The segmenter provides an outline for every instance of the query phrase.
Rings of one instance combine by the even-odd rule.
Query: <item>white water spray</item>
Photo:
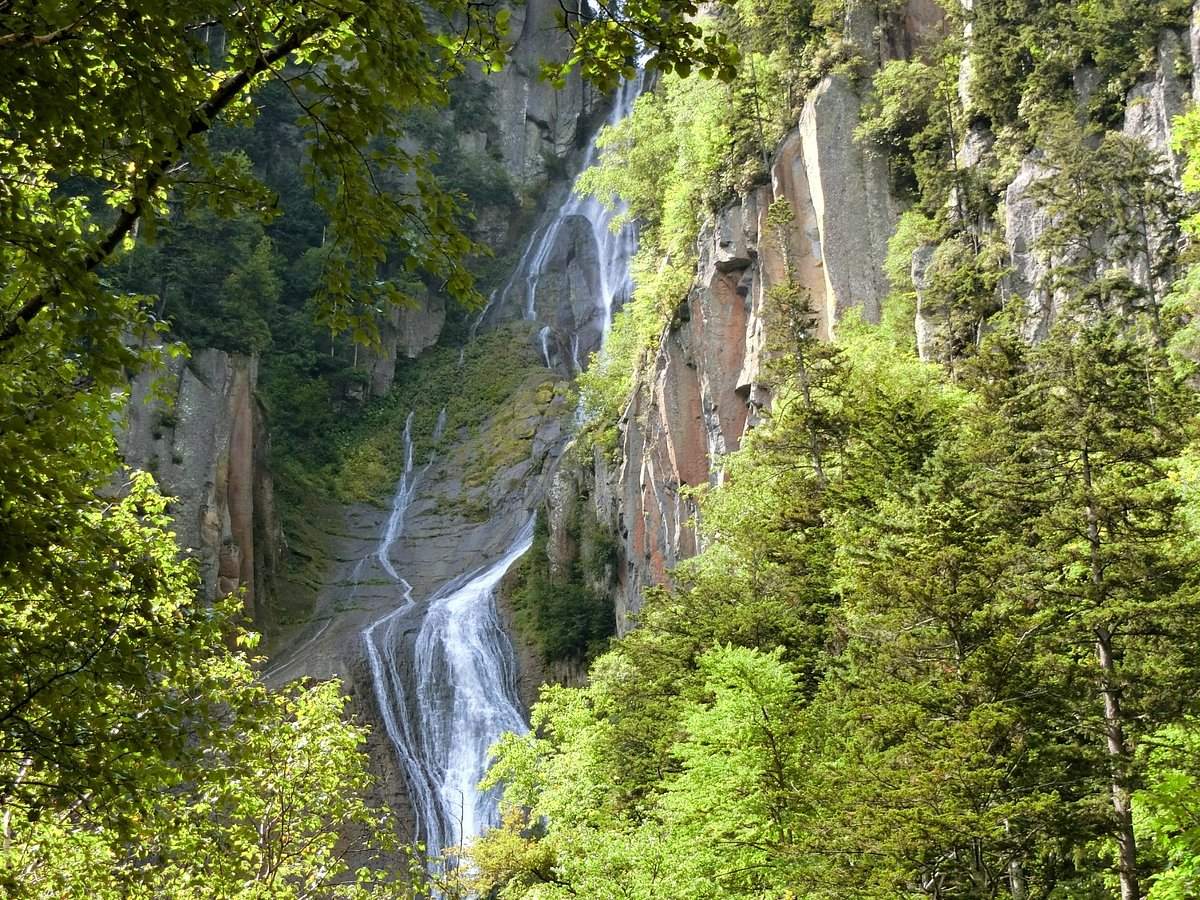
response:
[[[522,732],[527,729],[517,705],[513,651],[496,613],[495,594],[502,577],[532,544],[533,520],[529,520],[520,530],[502,557],[469,575],[452,581],[433,595],[422,609],[404,605],[363,631],[377,699],[386,730],[405,767],[418,828],[431,855],[463,844],[496,822],[499,797],[494,792],[482,793],[476,788],[489,764],[488,748],[506,731]]]
[[[630,261],[637,248],[637,230],[629,223],[614,233],[610,226],[614,219],[626,210],[622,204],[610,209],[594,197],[577,195],[574,181],[567,198],[547,224],[533,233],[512,275],[502,289],[491,297],[484,313],[493,305],[507,303],[514,290],[520,289],[524,319],[535,320],[538,285],[563,228],[573,217],[585,220],[598,249],[599,290],[595,300],[594,318],[598,321],[601,342],[608,335],[615,306],[628,297],[632,289]],[[637,77],[622,82],[605,124],[614,125],[629,115],[642,89],[643,79],[640,71]],[[583,155],[581,172],[596,162],[597,148],[593,138]]]

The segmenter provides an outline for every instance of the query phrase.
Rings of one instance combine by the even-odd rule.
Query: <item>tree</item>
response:
[[[366,783],[365,760],[358,750],[365,731],[344,721],[340,685],[294,686],[276,695],[265,690],[243,648],[254,641],[237,627],[238,597],[226,598],[211,609],[196,604],[194,566],[180,560],[164,505],[148,476],[139,475],[124,498],[60,523],[60,532],[26,579],[7,578],[0,599],[4,678],[0,702],[0,882],[13,897],[263,896],[264,885],[274,885],[272,896],[350,895],[351,869],[371,859],[390,839],[377,814],[366,809],[360,795]],[[347,861],[346,850],[358,847],[368,855]]]
[[[1082,130],[1066,115],[1045,132],[1047,175],[1034,183],[1030,194],[1044,206],[1051,222],[1038,238],[1037,252],[1046,260],[1048,272],[1042,289],[1071,299],[1103,314],[1111,310],[1125,316],[1127,323],[1142,323],[1130,315],[1141,309],[1154,340],[1163,346],[1167,329],[1162,312],[1164,297],[1175,275],[1176,249],[1184,207],[1179,191],[1162,155],[1140,139],[1109,131],[1101,135]]]
[[[1200,796],[1200,733],[1193,718],[1165,728],[1151,737],[1146,784],[1135,796],[1135,823],[1139,840],[1161,856],[1165,862],[1164,870],[1153,879],[1147,897],[1151,900],[1182,900],[1195,894],[1200,881],[1200,819],[1197,802]]]
[[[153,210],[173,185],[193,187],[227,208],[239,190],[254,193],[252,184],[205,151],[203,137],[220,118],[250,115],[249,96],[268,79],[281,79],[295,100],[308,133],[310,179],[335,223],[344,255],[329,273],[328,319],[338,328],[347,325],[343,290],[351,272],[372,276],[380,251],[394,241],[415,264],[445,278],[452,293],[468,297],[471,285],[459,259],[468,247],[453,220],[455,205],[428,176],[429,161],[401,147],[398,111],[445,99],[445,84],[467,56],[502,63],[508,15],[502,4],[441,0],[432,4],[345,2],[317,7],[289,1],[246,10],[204,0],[170,6],[130,0],[115,5],[51,4],[0,10],[0,70],[11,87],[3,108],[13,126],[0,146],[0,171],[4,171],[4,230],[12,235],[9,264],[24,296],[9,309],[0,337],[6,343],[46,307],[70,307],[74,292],[95,292],[95,274],[139,227],[150,227]],[[577,66],[592,78],[611,82],[627,65],[637,35],[645,37],[660,67],[687,69],[698,56],[712,73],[730,71],[733,53],[688,21],[696,6],[631,3],[619,12],[601,4],[598,13],[563,19],[576,41],[576,54],[555,70],[561,77]],[[54,189],[73,176],[99,182],[117,214],[96,223],[83,214],[80,198]],[[400,197],[379,190],[379,174],[392,168],[412,176]]]

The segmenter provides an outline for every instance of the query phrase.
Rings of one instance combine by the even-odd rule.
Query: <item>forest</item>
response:
[[[719,2],[438,0],[0,1],[0,688],[0,893],[16,898],[639,898],[1187,900],[1200,894],[1200,110],[1200,9],[1185,0],[723,0]],[[195,476],[182,443],[143,467],[128,458],[141,372],[198,373],[207,352],[253,361],[254,462],[274,479],[271,520],[238,530],[233,475],[198,475],[210,497],[234,498],[202,522],[217,549],[186,546],[185,505],[163,483]],[[422,635],[371,643],[396,614],[462,606],[490,647],[458,639],[523,720],[518,730],[459,680],[451,638],[438,645],[435,691],[421,688]],[[469,790],[424,810],[422,777],[453,787],[457,756],[426,754],[463,708],[483,749]],[[197,405],[165,381],[148,391],[154,440],[182,432]],[[609,252],[631,288],[592,318]],[[624,252],[578,236],[593,220],[636,241]],[[635,83],[626,116],[611,99]]]

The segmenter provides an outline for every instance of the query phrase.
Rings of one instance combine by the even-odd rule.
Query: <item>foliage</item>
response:
[[[405,466],[403,435],[407,418],[411,412],[414,458],[420,462],[444,447],[433,440],[436,423],[445,409],[444,436],[477,435],[488,419],[516,399],[518,392],[533,379],[545,380],[548,376],[524,327],[517,325],[486,332],[464,349],[459,364],[459,349],[438,346],[413,360],[398,360],[393,387],[386,396],[369,402],[355,417],[329,417],[323,428],[312,430],[299,421],[280,431],[280,437],[287,442],[278,455],[289,462],[289,479],[305,492],[335,497],[343,502],[379,501],[393,488]],[[269,410],[282,418],[289,407]],[[320,410],[321,403],[303,404]]]
[[[582,499],[577,497],[566,521],[564,539],[572,541],[580,550],[570,561],[569,570],[556,572],[551,567],[548,549],[549,529],[544,512],[539,512],[535,527],[533,544],[518,568],[519,583],[511,595],[517,627],[534,641],[544,661],[585,661],[593,657],[615,631],[614,610],[604,587],[604,567],[611,562],[611,549],[601,540],[598,527],[587,529],[583,518],[588,514],[579,509]]]
[[[1097,86],[1087,99],[1089,118],[1108,126],[1116,123],[1123,109],[1127,90],[1147,68],[1163,29],[1187,26],[1191,5],[1181,0],[1117,0],[1113,2],[1036,2],[1032,0],[1006,0],[984,5],[974,12],[971,54],[972,72],[970,91],[974,108],[968,112],[986,117],[995,128],[1013,124],[1039,131],[1042,113],[1073,97],[1075,72],[1084,66],[1094,70]]]
[[[901,191],[917,197],[927,215],[938,215],[959,173],[954,165],[946,165],[956,154],[963,127],[957,100],[958,55],[953,41],[945,41],[937,46],[934,58],[897,59],[888,61],[874,77],[874,93],[856,135],[858,139],[875,145],[876,150],[888,153],[896,183]]]
[[[590,8],[586,6],[576,17],[564,11],[559,20],[575,40],[575,51],[564,63],[543,63],[543,74],[560,88],[565,82],[565,75],[577,67],[585,78],[608,90],[615,88],[621,77],[633,77],[634,69],[629,61],[638,57],[643,46],[655,51],[647,62],[648,68],[686,78],[695,68],[704,79],[733,80],[737,70],[738,55],[736,47],[720,34],[705,30],[697,21],[701,4],[695,0],[677,0],[668,11],[656,0],[627,0],[620,4],[601,2]]]
[[[1147,896],[1152,900],[1182,900],[1195,894],[1200,883],[1200,820],[1197,816],[1196,800],[1200,795],[1200,770],[1196,767],[1200,756],[1200,744],[1195,719],[1166,727],[1152,738],[1146,786],[1136,795],[1137,807],[1136,823],[1139,837],[1162,856],[1167,865],[1155,879]]]
[[[1047,176],[1037,181],[1030,192],[1052,218],[1051,224],[1040,234],[1037,250],[1049,261],[1047,283],[1040,287],[1095,308],[1119,307],[1128,320],[1132,310],[1145,308],[1156,341],[1164,341],[1163,298],[1175,273],[1175,253],[1184,206],[1180,193],[1162,155],[1139,140],[1111,131],[1092,141],[1069,121],[1045,134]]]
[[[706,549],[676,570],[674,589],[648,595],[639,626],[593,664],[587,688],[550,690],[536,709],[534,735],[502,741],[493,778],[506,781],[508,803],[523,808],[520,855],[481,875],[506,897],[554,897],[616,889],[630,896],[975,897],[1002,892],[1034,897],[1101,895],[1114,880],[1113,849],[1128,836],[1130,791],[1148,772],[1140,749],[1157,729],[1192,711],[1198,562],[1175,459],[1186,453],[1200,421],[1193,391],[1154,338],[1145,306],[1065,313],[1048,339],[1032,348],[1020,339],[1020,315],[997,319],[979,357],[950,384],[942,367],[920,363],[882,332],[844,320],[835,349],[815,345],[804,297],[782,287],[771,295],[794,358],[780,357],[780,393],[770,418],[726,461],[726,484],[701,498]],[[502,830],[482,840],[480,861],[515,836]],[[1151,853],[1135,863],[1142,878],[1155,869]],[[1176,841],[1170,819],[1161,839]],[[1116,746],[1098,736],[1120,732]]]
[[[365,896],[371,876],[360,867],[391,840],[383,822],[360,798],[368,780],[359,746],[366,732],[343,720],[344,702],[337,682],[267,692],[242,648],[255,642],[235,624],[240,600],[231,596],[211,609],[194,604],[195,574],[192,564],[180,560],[162,498],[145,474],[139,474],[122,499],[82,509],[71,519],[58,522],[58,535],[36,567],[7,577],[3,600],[6,670],[24,677],[6,679],[0,749],[4,841],[0,854],[0,883],[12,897],[250,896]],[[352,864],[345,858],[347,828],[359,829],[353,846],[365,855]]]

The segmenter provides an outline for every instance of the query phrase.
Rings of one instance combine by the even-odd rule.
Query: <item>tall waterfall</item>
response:
[[[419,478],[411,463],[411,416],[405,430],[406,463],[377,552],[379,561],[400,586],[402,604],[363,631],[375,695],[386,732],[404,769],[419,834],[431,856],[465,843],[497,822],[498,796],[477,790],[489,763],[488,748],[506,731],[523,731],[527,727],[517,706],[514,649],[499,622],[495,600],[499,581],[532,544],[533,516],[510,538],[506,552],[491,563],[447,583],[423,602],[413,602],[406,582],[390,561],[390,550],[404,528],[406,514]],[[577,197],[573,191],[549,221],[532,236],[507,284],[490,298],[489,304],[505,301],[513,289],[524,289],[524,316],[534,318],[537,286],[562,227],[574,216],[587,220],[598,249],[600,289],[594,316],[601,340],[608,335],[614,305],[631,290],[629,262],[636,249],[636,231],[628,226],[614,234],[608,226],[618,211],[605,209],[596,199]],[[641,87],[641,77],[622,84],[608,120],[612,124],[629,114]],[[549,326],[538,333],[544,359],[550,365]],[[596,159],[594,139],[582,159],[585,168]],[[575,371],[579,370],[577,333],[572,340]]]

